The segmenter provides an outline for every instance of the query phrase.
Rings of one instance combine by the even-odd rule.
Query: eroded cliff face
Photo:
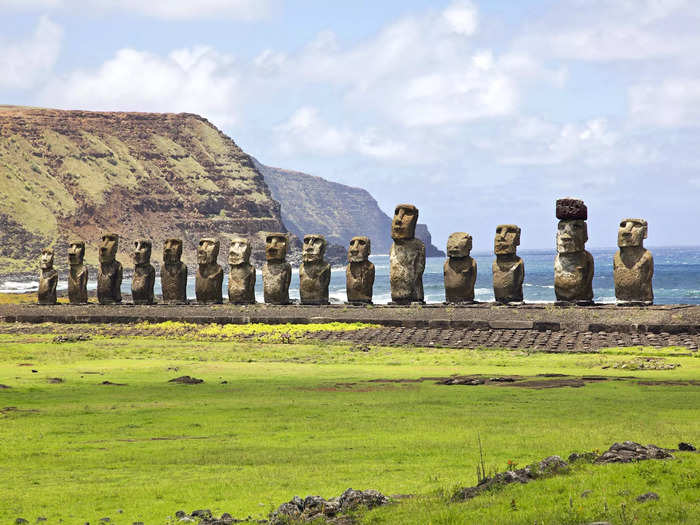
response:
[[[228,137],[203,118],[192,114],[167,114],[67,111],[0,106],[0,272],[25,271],[36,267],[36,258],[44,246],[55,246],[57,267],[65,267],[67,244],[71,238],[83,239],[87,244],[86,261],[94,264],[97,260],[96,248],[102,231],[114,231],[121,236],[119,257],[127,267],[133,240],[142,237],[154,240],[153,261],[160,260],[163,239],[177,236],[184,240],[184,260],[191,264],[195,259],[195,248],[200,237],[213,236],[222,239],[220,260],[224,261],[230,235],[240,233],[253,238],[255,259],[263,260],[264,236],[266,231],[286,231],[280,215],[280,205],[273,199],[263,178],[249,157]]]
[[[306,233],[321,233],[328,242],[346,247],[353,236],[363,235],[371,239],[373,254],[388,254],[392,245],[391,232],[391,218],[380,209],[377,202],[366,190],[337,183],[304,173],[265,166],[254,159],[255,165],[264,176],[273,196],[282,206],[282,219],[291,232],[300,238]],[[416,228],[416,236],[426,244],[426,256],[444,256],[444,253],[432,244],[430,232],[425,224],[418,224]]]

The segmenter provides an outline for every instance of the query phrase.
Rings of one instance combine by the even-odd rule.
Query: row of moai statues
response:
[[[584,249],[587,241],[587,207],[581,199],[564,198],[556,201],[556,215],[559,220],[556,239],[557,253],[554,265],[554,287],[557,304],[593,305],[593,291],[594,261],[592,255]],[[653,303],[653,258],[651,252],[644,248],[643,242],[647,237],[647,223],[644,219],[629,218],[621,220],[618,231],[618,250],[614,257],[613,272],[616,300],[620,305],[649,305]],[[424,301],[422,279],[425,263],[425,249],[422,242],[414,237],[418,211],[414,206],[403,204],[396,207],[392,227],[393,242],[390,258],[390,275],[392,302],[399,304]],[[497,225],[494,242],[495,260],[492,265],[494,298],[498,303],[517,304],[523,302],[524,262],[517,254],[522,229],[513,224]],[[473,303],[477,269],[476,261],[471,257],[472,237],[466,232],[455,232],[449,236],[447,244],[447,260],[444,265],[445,302],[466,304]]]
[[[587,241],[587,209],[582,200],[568,198],[557,200],[556,215],[559,220],[557,235],[557,254],[554,265],[555,294],[558,302],[565,304],[591,304],[593,300],[592,282],[594,271],[593,257],[584,249]],[[390,255],[390,281],[392,304],[424,303],[423,278],[425,266],[425,245],[414,236],[419,210],[411,204],[400,204],[395,209],[391,232],[393,242]],[[620,224],[618,235],[619,250],[614,257],[614,277],[616,297],[620,303],[649,304],[653,302],[652,280],[653,260],[651,253],[642,246],[647,234],[647,222],[641,219],[624,219]],[[515,224],[503,224],[496,228],[494,243],[495,260],[492,266],[494,297],[498,303],[515,304],[523,302],[524,262],[516,253],[520,242],[521,229]],[[467,232],[455,232],[448,238],[444,277],[446,303],[473,304],[477,265],[471,256],[472,238]],[[301,304],[328,305],[331,267],[325,259],[326,241],[322,235],[312,234],[304,236],[301,266],[299,270]],[[266,262],[262,270],[264,301],[270,304],[288,304],[292,270],[286,259],[288,238],[286,233],[271,233],[266,238]],[[375,267],[369,260],[372,246],[368,237],[354,237],[350,242],[346,272],[347,299],[349,304],[371,304],[375,274]],[[231,240],[228,257],[229,268],[228,293],[229,302],[235,304],[251,304],[255,302],[256,269],[250,262],[251,246],[246,237],[234,236]],[[197,246],[196,301],[202,304],[218,304],[223,302],[223,269],[217,262],[221,243],[216,238],[202,238]],[[116,260],[119,236],[111,233],[101,236],[96,297],[101,304],[121,303],[122,265]],[[164,303],[186,304],[187,267],[181,260],[183,245],[181,239],[168,239],[164,242],[161,284]],[[156,272],[150,262],[153,243],[147,240],[136,240],[132,257],[134,265],[132,296],[134,304],[153,304]],[[81,240],[70,243],[68,291],[69,301],[74,304],[87,304],[87,269],[84,265],[85,245]],[[40,304],[55,304],[58,275],[53,266],[53,250],[45,249],[41,256],[41,272],[38,298]]]

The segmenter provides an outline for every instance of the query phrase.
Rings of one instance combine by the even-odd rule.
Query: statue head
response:
[[[219,253],[220,245],[219,240],[212,238],[202,238],[199,242],[197,252],[197,256],[198,264],[201,265],[216,264]]]
[[[54,250],[51,248],[44,248],[41,253],[40,260],[40,268],[43,270],[49,270],[53,268],[54,260]]]
[[[163,260],[165,264],[176,264],[180,262],[183,250],[183,243],[181,239],[173,238],[169,238],[164,241],[163,252]]]
[[[391,237],[395,240],[404,240],[413,239],[415,235],[415,230],[418,218],[419,211],[416,207],[410,204],[400,204],[396,206],[392,224]]]
[[[567,219],[559,221],[557,235],[557,252],[561,254],[581,252],[585,250],[585,244],[588,240],[587,227],[586,221],[581,219]]]
[[[619,247],[643,247],[643,240],[647,238],[647,221],[642,219],[630,218],[621,220],[618,231],[618,240],[617,242]]]
[[[238,236],[231,237],[228,259],[228,264],[231,266],[241,265],[249,262],[251,251],[251,246],[248,239]]]
[[[461,258],[468,257],[472,248],[472,238],[470,234],[463,232],[455,232],[450,235],[447,242],[447,255],[451,258]]]
[[[350,241],[348,252],[348,262],[354,263],[367,261],[371,251],[371,243],[369,238],[365,236],[355,236]]]
[[[68,253],[70,265],[76,266],[78,265],[82,265],[83,263],[85,251],[85,241],[75,240],[70,242]]]
[[[320,262],[322,261],[325,253],[326,243],[324,236],[317,234],[309,234],[304,236],[303,243],[302,260],[309,263]]]
[[[139,239],[134,242],[134,251],[132,255],[133,261],[135,265],[142,265],[149,264],[151,256],[152,248],[152,244],[150,240],[143,239]]]
[[[266,259],[270,262],[284,262],[286,258],[288,238],[286,233],[271,233],[266,236]]]
[[[118,249],[119,235],[115,233],[107,233],[102,235],[99,250],[99,259],[100,263],[111,263],[115,261]]]
[[[517,225],[511,224],[502,224],[497,226],[494,243],[494,253],[497,255],[515,254],[520,243],[520,238],[521,230]]]

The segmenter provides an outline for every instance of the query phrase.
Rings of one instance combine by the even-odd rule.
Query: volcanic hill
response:
[[[303,234],[313,232],[323,234],[329,243],[347,246],[352,237],[358,235],[368,236],[371,240],[372,254],[388,254],[393,242],[390,235],[392,219],[380,209],[377,202],[370,193],[363,189],[329,181],[319,177],[300,172],[266,166],[253,159],[255,165],[263,175],[274,199],[280,202],[282,219],[291,232],[301,238]],[[416,228],[416,236],[425,243],[427,256],[446,256],[443,252],[433,245],[427,226],[419,223]]]
[[[57,267],[65,267],[67,243],[70,239],[82,239],[87,243],[86,260],[95,265],[97,244],[102,231],[113,231],[121,235],[120,257],[127,267],[131,265],[124,252],[130,253],[133,240],[144,237],[154,241],[153,262],[160,260],[160,247],[165,237],[181,237],[185,242],[183,260],[194,261],[196,244],[202,236],[216,236],[222,240],[222,255],[228,244],[226,237],[235,232],[254,237],[254,255],[261,260],[265,231],[286,231],[280,216],[280,206],[272,197],[262,176],[253,165],[251,158],[230,139],[202,117],[192,114],[168,114],[68,111],[0,106],[0,272],[23,271],[37,267],[36,257],[44,246],[55,246]]]

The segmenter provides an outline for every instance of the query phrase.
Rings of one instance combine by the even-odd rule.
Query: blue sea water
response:
[[[650,248],[654,256],[654,303],[659,304],[700,304],[700,247],[666,248]],[[553,282],[553,264],[556,252],[547,250],[523,250],[518,254],[523,258],[525,266],[524,297],[525,302],[553,302],[555,298]],[[612,259],[616,249],[590,249],[595,261],[595,274],[593,283],[595,302],[612,304],[615,300],[614,292]],[[443,270],[444,258],[427,258],[424,276],[425,299],[429,303],[438,303],[444,301]],[[475,300],[484,302],[493,301],[491,266],[495,256],[489,253],[473,253],[478,270],[475,288]],[[371,259],[376,269],[374,301],[377,305],[390,302],[389,273],[389,255],[373,255]],[[333,268],[330,289],[331,302],[340,303],[345,302],[345,268]],[[0,292],[20,292],[35,291],[39,285],[36,281],[20,282],[0,282]],[[299,299],[299,276],[296,268],[293,273],[290,289],[290,298]],[[259,302],[263,302],[262,273],[258,268],[256,284],[256,297]],[[188,281],[188,296],[194,300],[194,268],[190,268],[190,277]],[[130,293],[131,279],[124,279],[122,286],[123,293]],[[66,289],[68,284],[64,281],[59,281],[59,289]],[[160,284],[157,280],[155,293],[160,294]],[[94,280],[89,283],[89,289],[96,289]],[[224,298],[226,294],[227,279],[224,283]]]

